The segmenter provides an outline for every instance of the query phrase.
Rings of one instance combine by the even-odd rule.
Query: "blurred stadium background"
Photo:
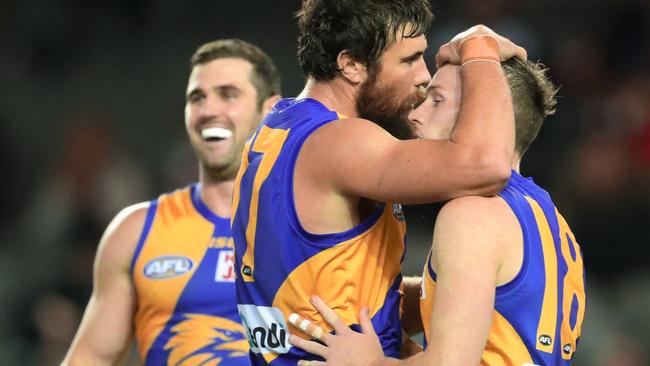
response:
[[[0,163],[3,208],[0,219],[0,365],[54,365],[60,362],[73,336],[92,287],[92,261],[99,238],[110,219],[126,204],[149,199],[195,180],[196,165],[183,126],[184,93],[189,69],[188,58],[199,44],[216,38],[239,37],[257,44],[269,53],[281,71],[285,96],[298,94],[304,82],[295,58],[296,29],[293,16],[301,1],[141,0],[87,1],[73,0],[1,0],[0,5]],[[646,0],[461,0],[433,2],[436,19],[428,35],[430,47],[427,60],[433,70],[433,56],[439,45],[472,24],[482,22],[526,47],[531,59],[542,59],[551,69],[550,75],[562,87],[557,114],[549,119],[524,160],[522,170],[551,192],[583,248],[588,282],[587,316],[574,365],[613,366],[650,365],[650,2]],[[435,206],[407,207],[410,229],[405,274],[419,274],[429,244]]]

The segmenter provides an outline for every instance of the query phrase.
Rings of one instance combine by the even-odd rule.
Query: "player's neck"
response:
[[[199,179],[201,186],[200,197],[203,202],[212,212],[221,217],[230,217],[231,213],[232,197],[234,186],[234,179],[230,180],[219,180],[211,179],[208,174],[200,174],[200,179]]]
[[[317,100],[331,110],[351,118],[356,118],[358,115],[356,108],[356,90],[350,83],[337,77],[330,81],[322,82],[309,77],[303,91],[297,97],[297,99],[310,98]]]
[[[512,161],[511,168],[518,173],[520,173],[520,166],[521,158],[517,152],[516,151],[514,155]]]

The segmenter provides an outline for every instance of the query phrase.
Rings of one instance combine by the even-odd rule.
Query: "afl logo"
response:
[[[546,335],[540,335],[539,339],[538,340],[542,345],[549,346],[552,344],[552,339],[550,336]]]
[[[393,214],[395,218],[399,221],[404,221],[405,218],[404,215],[403,211],[402,206],[401,204],[396,203],[394,204],[393,205]]]
[[[189,258],[181,256],[161,256],[153,259],[146,264],[143,271],[145,276],[152,279],[165,279],[175,277],[183,274],[191,270],[193,266],[193,262]]]

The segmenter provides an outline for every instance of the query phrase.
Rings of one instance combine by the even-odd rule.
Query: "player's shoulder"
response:
[[[515,215],[506,202],[499,196],[486,197],[474,196],[467,196],[454,199],[446,203],[440,211],[436,221],[436,229],[445,232],[451,236],[464,238],[478,244],[482,242],[505,242],[500,239],[516,237],[521,230]]]
[[[447,255],[462,255],[467,252],[480,253],[482,260],[494,260],[493,264],[498,263],[514,245],[520,241],[521,235],[521,230],[516,217],[505,201],[497,196],[490,197],[468,196],[454,199],[446,203],[441,209],[435,223],[434,241],[437,248],[438,256]]]
[[[131,260],[141,234],[144,227],[150,205],[150,202],[142,202],[127,207],[121,210],[113,219],[107,227],[100,241],[97,260],[100,264],[100,267],[111,266],[127,270],[130,266]]]
[[[440,211],[438,218],[447,219],[459,222],[470,222],[478,220],[482,222],[499,222],[509,220],[512,212],[508,205],[501,197],[497,196],[486,197],[480,196],[464,196],[449,201],[444,205]]]
[[[367,149],[379,148],[385,144],[400,141],[393,137],[386,131],[375,123],[371,121],[361,118],[339,118],[321,126],[308,138],[307,142],[309,145],[321,147],[333,153],[338,152],[345,153],[349,148],[359,153],[363,153]],[[339,149],[332,149],[332,146],[337,146]]]
[[[142,202],[131,205],[124,208],[116,215],[108,226],[107,231],[140,231],[144,225],[148,211],[152,203],[148,201],[146,202]]]

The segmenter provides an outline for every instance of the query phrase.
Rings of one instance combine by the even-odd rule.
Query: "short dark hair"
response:
[[[502,63],[505,75],[511,91],[515,116],[516,141],[515,150],[522,156],[536,137],[546,116],[554,114],[557,102],[556,97],[558,89],[547,75],[548,68],[540,62],[525,61],[518,58],[514,58]]]
[[[206,64],[214,60],[224,58],[240,58],[249,62],[253,67],[253,71],[250,80],[257,92],[257,96],[258,108],[268,98],[272,96],[281,94],[281,85],[280,76],[275,65],[270,57],[262,50],[258,47],[248,42],[238,39],[222,39],[203,44],[195,51],[190,60],[190,66],[193,68],[198,65]]]
[[[339,70],[336,61],[339,53],[344,50],[348,50],[353,58],[370,68],[375,67],[382,53],[393,44],[395,37],[401,32],[402,37],[411,38],[424,34],[430,25],[433,17],[428,0],[303,0],[302,7],[297,13],[299,31],[297,56],[303,72],[306,76],[322,81],[331,80]]]

